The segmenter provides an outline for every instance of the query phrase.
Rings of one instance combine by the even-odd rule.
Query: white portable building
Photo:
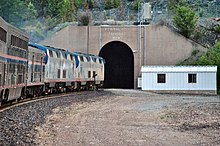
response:
[[[142,74],[141,87],[142,90],[163,93],[187,93],[206,94],[217,94],[217,80],[216,76],[217,70],[217,66],[142,66],[141,73]]]

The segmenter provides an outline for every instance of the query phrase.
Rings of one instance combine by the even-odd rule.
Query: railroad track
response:
[[[63,97],[74,95],[78,95],[89,91],[81,91],[79,92],[71,92],[67,93],[53,94],[42,96],[35,97],[31,98],[26,98],[18,101],[14,101],[12,102],[6,103],[0,106],[0,113],[15,107],[23,105],[34,102],[45,100],[52,99],[60,97],[60,98]]]

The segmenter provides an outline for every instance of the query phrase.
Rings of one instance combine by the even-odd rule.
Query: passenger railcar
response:
[[[0,103],[12,100],[17,99],[22,95],[23,95],[25,91],[26,81],[27,60],[28,40],[28,35],[25,33],[7,23],[1,18],[0,19],[0,28],[1,34],[0,32],[1,37],[0,44],[0,55],[1,61],[0,66],[1,70],[0,79],[1,84],[0,85],[1,86]]]
[[[42,94],[44,89],[45,75],[45,70],[46,58],[46,54],[44,50],[42,49],[38,49],[29,45],[28,50],[28,59],[27,82],[26,92],[27,96],[38,96]]]

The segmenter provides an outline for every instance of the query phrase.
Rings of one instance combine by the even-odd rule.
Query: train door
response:
[[[4,86],[3,85],[3,81],[4,77],[3,79],[4,73],[4,64],[2,63],[0,63],[0,87]]]
[[[35,56],[33,54],[32,58],[32,62],[31,71],[31,82],[35,81],[34,80],[34,66]]]
[[[16,71],[15,73],[16,69],[16,64],[14,63],[9,63],[8,66],[8,74],[9,72],[8,80],[9,86],[11,86],[15,84],[16,82]]]
[[[1,102],[3,98],[3,94],[4,90],[3,88],[4,84],[4,72],[5,72],[4,68],[4,64],[2,63],[0,63],[0,104],[1,106]]]
[[[43,68],[43,56],[41,56],[40,65],[40,82],[44,81],[43,80],[42,78]]]

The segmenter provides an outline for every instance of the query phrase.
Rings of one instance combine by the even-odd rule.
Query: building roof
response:
[[[141,70],[142,74],[144,72],[217,72],[217,66],[142,66]]]

